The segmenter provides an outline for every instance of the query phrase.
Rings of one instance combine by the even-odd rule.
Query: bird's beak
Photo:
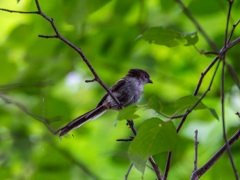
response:
[[[149,80],[148,78],[148,83],[154,84],[153,83],[150,79]]]

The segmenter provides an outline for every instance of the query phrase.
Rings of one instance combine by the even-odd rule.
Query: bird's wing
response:
[[[114,92],[116,91],[126,83],[126,80],[124,79],[122,79],[118,81],[115,85],[110,88],[111,91]],[[106,93],[96,107],[97,107],[101,106],[106,99],[109,94],[107,93]]]

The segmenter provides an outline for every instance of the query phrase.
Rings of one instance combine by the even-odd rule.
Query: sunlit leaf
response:
[[[130,146],[128,151],[130,159],[133,163],[137,169],[143,173],[145,169],[147,159],[151,156],[165,151],[169,151],[173,150],[176,146],[178,139],[176,129],[172,122],[167,122],[167,123],[163,121],[158,118],[152,118],[150,119],[145,121],[140,127],[137,135],[132,142]]]

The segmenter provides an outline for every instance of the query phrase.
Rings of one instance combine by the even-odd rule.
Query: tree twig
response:
[[[75,160],[77,159],[70,154],[70,153],[63,149],[56,146],[55,143],[54,143],[50,141],[49,141],[49,145],[54,149],[62,154],[65,158],[73,163],[80,168],[90,177],[91,177],[91,179],[95,180],[99,180],[99,178],[92,172],[90,170],[87,166],[84,165],[84,163],[78,160]],[[49,140],[49,138],[47,139]]]
[[[240,20],[238,20],[237,23],[234,24],[228,39],[227,43],[229,43],[231,39],[233,34],[236,27],[240,22]]]
[[[196,88],[193,94],[195,97],[197,95],[203,80],[205,76],[208,72],[213,66],[215,64],[219,58],[220,57],[215,57],[213,61],[211,63],[206,69],[205,71],[201,73],[201,76],[198,83]]]
[[[133,141],[134,137],[130,136],[130,138],[128,139],[118,139],[115,141],[122,141],[126,142]]]
[[[190,112],[195,108],[200,101],[204,98],[208,91],[210,91],[213,81],[219,66],[220,62],[219,60],[218,63],[213,75],[210,83],[207,89],[201,97],[191,108],[186,110],[184,115],[179,124],[177,128],[177,133],[179,132],[182,126]],[[171,160],[172,152],[169,152],[168,154],[167,161],[165,169],[164,177],[163,180],[167,180],[168,173],[170,168],[170,162]],[[197,86],[195,90],[194,94],[196,97],[195,92],[197,93],[197,88],[199,89],[200,86]],[[207,73],[210,68],[210,66],[206,69],[208,69],[207,71]],[[201,77],[199,81],[202,81],[202,79]],[[213,62],[210,64],[213,64],[214,60]],[[199,82],[198,85],[200,84]],[[212,65],[211,66],[212,68]]]
[[[194,45],[193,45],[196,50],[202,55],[206,55],[210,54],[219,55],[219,53],[215,52],[202,52]]]
[[[53,134],[57,131],[50,125],[50,121],[52,121],[48,119],[37,115],[37,114],[32,113],[31,111],[22,104],[14,101],[6,97],[0,92],[0,98],[1,98],[6,102],[4,103],[12,104],[16,106],[21,110],[32,117],[33,118],[43,123],[52,134]]]
[[[216,44],[210,39],[206,33],[202,28],[195,18],[194,17],[190,11],[184,4],[181,0],[176,0],[177,3],[180,4],[183,10],[183,11],[188,18],[191,19],[191,20],[197,28],[201,34],[202,34],[209,44],[213,49],[216,52],[220,51],[219,50]]]
[[[125,180],[127,180],[130,172],[133,166],[133,163],[132,163],[129,168],[127,174],[125,176]]]
[[[212,167],[221,156],[225,153],[227,149],[227,145],[225,143],[225,145],[221,147],[215,155],[211,158],[210,158],[208,162],[196,171],[195,170],[192,174],[191,180],[197,180],[207,171]],[[240,130],[239,130],[229,139],[228,144],[230,146],[237,141],[240,137]]]
[[[30,12],[24,11],[16,11],[2,8],[0,8],[1,11],[6,11],[7,12],[14,13],[27,14],[39,14],[39,12],[37,11],[28,11]]]
[[[74,50],[78,52],[78,54],[82,57],[83,61],[87,64],[88,67],[91,71],[94,76],[94,78],[107,92],[113,99],[116,103],[118,105],[119,109],[122,109],[123,107],[121,103],[118,100],[113,94],[111,91],[100,78],[88,60],[84,54],[81,49],[76,46],[69,41],[60,34],[53,20],[54,19],[47,16],[47,15],[43,13],[40,7],[38,0],[35,0],[35,1],[38,11],[27,12],[21,11],[16,11],[4,9],[0,9],[0,10],[9,12],[14,13],[34,14],[38,14],[51,23],[52,27],[56,34],[56,35],[47,36],[43,35],[39,35],[39,37],[48,38],[57,38],[64,42],[74,49]]]
[[[198,170],[197,169],[197,165],[198,151],[198,146],[199,142],[197,141],[198,131],[197,129],[195,132],[195,156],[194,167],[194,171]]]
[[[239,180],[238,173],[235,166],[232,155],[230,148],[228,144],[227,136],[226,132],[225,123],[225,119],[224,102],[224,79],[224,74],[226,59],[226,52],[224,52],[221,57],[222,62],[222,66],[221,83],[221,97],[222,115],[223,133],[224,138],[226,145],[227,150],[232,167],[236,178],[236,180]],[[224,48],[226,48],[228,39],[228,30],[230,15],[232,7],[234,0],[230,1],[231,0],[228,0],[229,4],[229,6],[227,18],[226,28],[225,35]]]

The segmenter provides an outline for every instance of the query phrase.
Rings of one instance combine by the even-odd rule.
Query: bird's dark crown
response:
[[[141,79],[145,78],[149,79],[150,78],[149,74],[145,71],[140,69],[130,69],[127,75],[127,77],[132,77],[141,78]]]

